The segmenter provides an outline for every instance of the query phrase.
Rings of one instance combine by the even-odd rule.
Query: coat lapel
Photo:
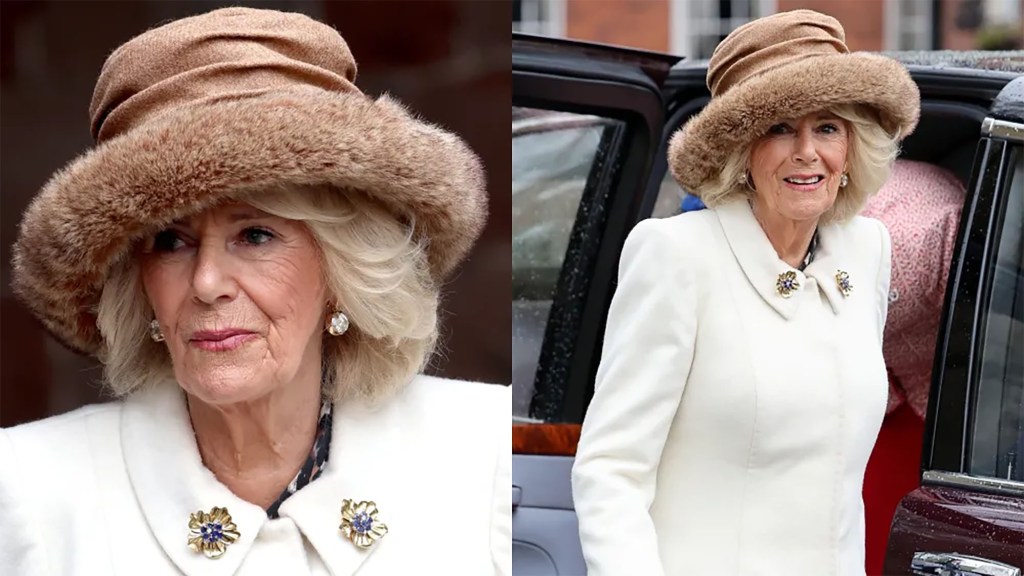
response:
[[[399,439],[402,423],[392,403],[378,410],[356,402],[348,402],[335,407],[330,454],[326,467],[321,476],[284,502],[279,510],[281,517],[291,518],[310,542],[334,576],[347,576],[356,573],[368,558],[387,548],[404,529],[402,513],[408,504],[402,501],[400,491],[396,490],[396,477],[401,451]],[[375,502],[379,510],[378,520],[386,524],[390,532],[368,549],[361,549],[344,537],[340,531],[342,503],[344,499]]]
[[[122,441],[126,467],[137,498],[150,529],[161,547],[174,564],[186,575],[228,576],[235,573],[246,556],[267,517],[263,509],[236,496],[213,475],[202,463],[190,421],[183,392],[174,383],[162,382],[152,388],[137,393],[126,401],[121,428]],[[240,533],[240,538],[229,546],[220,558],[212,559],[190,549],[187,544],[189,515],[199,510],[208,511],[214,506],[227,508]]]
[[[747,201],[735,201],[713,209],[717,214],[727,241],[748,282],[766,303],[787,320],[792,319],[796,312],[799,299],[794,297],[787,299],[780,295],[776,288],[777,279],[781,274],[794,269],[780,259],[753,215]],[[802,272],[796,271],[798,281],[803,285],[804,279]]]
[[[814,278],[815,282],[828,301],[834,313],[838,314],[842,308],[846,297],[841,294],[835,277],[836,271],[845,270],[843,263],[846,256],[842,249],[844,241],[844,228],[840,225],[832,224],[819,227],[819,243],[813,260],[804,271],[796,270],[780,259],[758,223],[746,201],[735,201],[714,209],[718,217],[729,245],[748,281],[764,301],[786,319],[792,319],[796,313],[801,299],[796,296],[785,298],[776,290],[776,282],[780,275],[793,270],[802,289],[807,287],[809,278]]]
[[[839,314],[845,305],[848,296],[844,296],[840,289],[836,275],[839,271],[844,271],[851,275],[851,281],[857,281],[850,267],[851,263],[846,252],[843,248],[846,242],[846,227],[837,223],[819,227],[819,245],[813,261],[808,265],[805,271],[806,275],[814,278],[828,301],[834,313]]]

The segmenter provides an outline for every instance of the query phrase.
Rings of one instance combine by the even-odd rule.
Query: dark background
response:
[[[115,1],[101,2],[39,1],[21,2],[5,0],[0,4],[0,125],[0,406],[0,426],[6,427],[70,410],[103,399],[99,384],[102,373],[96,361],[70,352],[50,337],[12,296],[9,285],[11,249],[24,208],[53,172],[90,147],[88,108],[94,84],[106,56],[129,38],[166,21],[222,7],[240,5],[304,13],[335,27],[348,43],[360,68],[356,84],[370,95],[388,91],[427,120],[459,133],[483,159],[488,177],[490,219],[477,246],[446,288],[442,329],[443,347],[433,362],[432,374],[504,384],[511,382],[511,157],[508,130],[511,109],[510,34],[511,0],[331,1]]]

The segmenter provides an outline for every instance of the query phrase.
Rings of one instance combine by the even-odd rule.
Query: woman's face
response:
[[[301,377],[319,378],[322,332],[328,307],[317,247],[306,227],[299,222],[271,216],[242,203],[230,203],[182,220],[146,240],[141,255],[142,279],[147,296],[164,333],[178,383],[187,392],[210,404],[229,404],[257,399]]]
[[[832,206],[838,193],[841,175],[847,169],[847,151],[849,143],[849,129],[845,121],[827,112],[806,115],[797,119],[782,121],[772,126],[767,133],[754,143],[750,156],[750,179],[755,190],[759,213],[765,209],[778,217],[793,221],[816,220]]]

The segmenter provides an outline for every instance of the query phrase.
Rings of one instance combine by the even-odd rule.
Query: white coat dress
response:
[[[886,408],[887,380],[881,345],[890,279],[890,239],[882,223],[857,216],[845,224],[820,225],[817,253],[804,272],[795,271],[799,287],[786,299],[775,289],[778,275],[794,269],[779,259],[745,200],[667,219],[642,221],[629,235],[621,256],[618,287],[611,304],[595,392],[584,421],[572,479],[582,547],[591,576],[784,576],[861,576],[865,573],[862,480]],[[840,270],[847,273],[853,289],[845,296],[835,277]]]
[[[185,575],[193,576],[274,575],[390,576],[395,574],[508,575],[511,570],[511,469],[510,392],[507,387],[420,377],[375,411],[351,402],[335,404],[329,460],[321,476],[282,503],[279,519],[268,519],[264,510],[237,497],[201,463],[182,392],[173,384],[137,393],[125,401],[87,407],[63,415],[0,431],[0,573],[6,576]],[[227,507],[242,536],[219,558],[211,559],[187,547],[189,515],[216,506]],[[340,533],[342,499],[374,500],[390,531],[369,550],[358,549]]]

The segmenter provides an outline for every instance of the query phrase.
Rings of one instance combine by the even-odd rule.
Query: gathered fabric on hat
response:
[[[764,21],[755,20],[739,27],[716,47],[708,68],[707,85],[713,97],[723,94],[752,76],[810,57],[824,55],[845,54],[849,52],[845,42],[845,32],[836,19],[808,10],[798,10],[786,13],[776,19],[775,26],[766,26]]]
[[[199,16],[178,20],[142,34],[117,49],[108,57],[97,81],[90,106],[91,132],[97,144],[139,127],[163,110],[253,97],[277,90],[287,90],[298,85],[312,86],[331,92],[361,94],[354,84],[357,68],[351,51],[335,30],[302,14],[235,8],[227,8]]]

